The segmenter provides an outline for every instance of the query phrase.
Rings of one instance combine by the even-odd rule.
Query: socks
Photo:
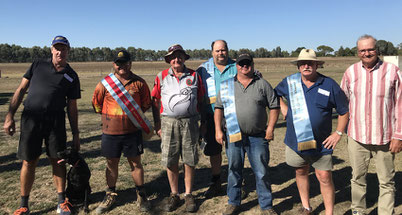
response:
[[[58,193],[58,203],[61,204],[59,203],[64,203],[65,201],[65,192],[60,192],[62,193]]]
[[[215,183],[216,182],[220,180],[220,174],[218,175],[213,175],[211,181]]]
[[[21,196],[21,198],[20,207],[24,207],[28,208],[29,195],[27,196]]]
[[[115,193],[116,191],[115,192],[116,188],[115,186],[113,187],[108,187],[106,190],[106,192],[111,192]]]

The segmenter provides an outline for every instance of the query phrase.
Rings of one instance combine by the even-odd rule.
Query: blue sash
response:
[[[210,104],[214,104],[216,101],[216,93],[215,80],[214,76],[215,70],[214,62],[213,58],[211,58],[206,62],[205,62],[202,64],[203,66],[206,70],[207,74],[201,74],[201,77],[204,82],[204,86],[207,86],[207,94],[209,99],[207,102]]]
[[[311,149],[316,149],[316,141],[314,140],[314,136],[311,124],[302,86],[301,79],[301,74],[299,71],[298,73],[291,75],[287,77],[289,96],[293,118],[293,122],[295,130],[297,140],[298,144],[298,151],[306,150]]]
[[[241,134],[240,127],[239,127],[236,113],[235,100],[234,78],[231,78],[221,82],[221,87],[220,92],[222,103],[224,107],[224,114],[226,122],[226,124],[229,136],[229,142],[231,143],[239,141],[242,139]]]

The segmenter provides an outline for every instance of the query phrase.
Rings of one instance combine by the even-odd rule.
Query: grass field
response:
[[[82,98],[78,101],[81,150],[92,171],[91,184],[92,190],[90,210],[93,212],[103,198],[105,186],[105,159],[100,156],[101,123],[100,116],[93,112],[91,104],[92,95],[96,84],[112,70],[111,63],[99,62],[100,63],[70,63],[80,77],[82,92]],[[286,165],[284,158],[284,146],[283,141],[286,127],[284,121],[279,119],[275,132],[275,140],[270,143],[271,159],[269,163],[274,201],[274,207],[282,214],[294,214],[301,205],[294,177],[294,171]],[[19,135],[19,122],[22,106],[15,117],[17,124],[17,133],[12,137],[6,136],[2,128],[0,132],[0,214],[10,214],[19,206],[19,171],[22,164],[16,157]],[[142,157],[145,173],[145,182],[153,207],[151,214],[165,214],[160,209],[164,198],[168,196],[170,191],[166,173],[160,164],[160,140],[155,135],[151,140],[145,143],[145,152]],[[36,179],[30,197],[30,207],[32,214],[56,214],[56,205],[57,197],[51,176],[51,169],[44,153],[40,158],[36,172]],[[350,182],[351,172],[346,145],[346,139],[344,135],[334,152],[334,168],[333,175],[336,191],[335,214],[349,214],[350,200]],[[223,195],[209,200],[202,199],[202,193],[207,189],[210,176],[208,158],[200,153],[200,161],[197,167],[194,186],[194,194],[199,208],[197,214],[221,214],[227,202],[227,197]],[[3,124],[10,100],[22,77],[30,64],[0,64],[1,75],[0,82],[0,122]],[[119,179],[117,184],[118,196],[117,204],[109,214],[141,214],[135,203],[136,197],[133,189],[134,185],[129,172],[129,166],[123,158],[120,163]],[[296,66],[289,64],[290,58],[280,59],[255,59],[255,66],[274,87],[284,78],[288,75],[296,72]],[[242,210],[239,214],[258,214],[259,209],[252,171],[247,161],[245,167],[246,189],[249,193],[248,197],[242,202]],[[331,77],[339,83],[346,68],[359,59],[353,57],[349,58],[323,58],[326,62],[323,69],[318,70],[323,74]],[[144,78],[152,88],[154,78],[159,71],[168,68],[168,64],[161,62],[133,62],[133,72]],[[377,214],[378,181],[374,172],[375,164],[370,164],[370,170],[367,178],[368,182],[367,202],[370,214]],[[396,214],[402,214],[402,156],[400,152],[396,157]],[[310,175],[311,184],[310,193],[312,206],[316,214],[324,214],[324,209],[318,183],[312,171]],[[189,61],[185,64],[190,68],[196,69],[202,61]],[[222,178],[226,181],[227,160],[224,154],[223,166],[224,170]],[[186,214],[183,204],[179,209],[169,214]],[[183,172],[181,171],[179,182],[181,191],[184,191]],[[150,111],[145,114],[152,119]],[[336,125],[336,118],[332,124]]]

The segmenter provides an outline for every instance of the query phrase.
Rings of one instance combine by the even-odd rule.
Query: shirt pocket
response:
[[[318,108],[324,109],[328,108],[329,98],[330,97],[319,93],[318,93],[315,99],[315,103]]]

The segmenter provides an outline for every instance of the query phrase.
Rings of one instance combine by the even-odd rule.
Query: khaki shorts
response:
[[[285,153],[286,155],[286,163],[290,166],[297,168],[310,164],[316,169],[325,171],[332,170],[333,168],[332,158],[332,154],[320,155],[301,155],[297,153],[293,150],[287,146],[286,147]]]
[[[161,163],[163,166],[170,167],[174,165],[178,165],[180,156],[182,157],[183,163],[193,167],[198,163],[198,144],[199,134],[198,117],[185,118],[175,119],[177,118],[162,117],[161,124]]]

